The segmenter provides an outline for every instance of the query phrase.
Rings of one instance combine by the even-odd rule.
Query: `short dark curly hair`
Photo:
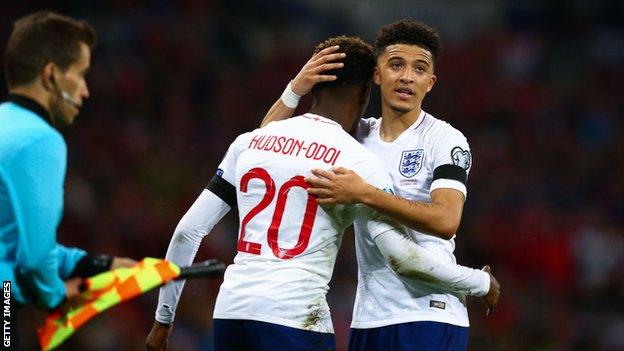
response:
[[[340,47],[339,51],[345,53],[346,57],[341,61],[345,65],[341,68],[324,72],[323,74],[336,75],[337,79],[333,81],[318,83],[314,88],[315,91],[319,89],[328,89],[349,86],[371,84],[372,79],[372,75],[376,62],[375,54],[372,46],[358,37],[341,36],[330,38],[317,45],[314,51],[315,54],[324,49],[332,46],[339,45]]]
[[[400,44],[416,45],[431,52],[433,59],[434,66],[437,66],[438,61],[441,51],[441,47],[438,32],[433,28],[421,22],[410,20],[403,20],[385,25],[379,30],[375,44],[376,56],[380,56],[389,45]]]

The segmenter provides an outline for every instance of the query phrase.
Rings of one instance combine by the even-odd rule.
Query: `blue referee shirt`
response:
[[[63,187],[66,168],[67,148],[62,135],[47,122],[48,113],[43,107],[33,100],[22,96],[10,95],[7,102],[0,104],[0,279],[12,281],[13,298],[20,303],[32,302],[39,307],[48,309],[56,307],[64,300],[65,290],[63,280],[68,278],[79,260],[86,255],[85,251],[75,248],[66,248],[56,242],[56,230],[62,216],[63,200]]]

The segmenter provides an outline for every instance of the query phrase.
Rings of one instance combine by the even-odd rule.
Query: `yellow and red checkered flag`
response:
[[[79,328],[92,318],[113,306],[133,298],[173,280],[194,278],[223,273],[224,265],[214,260],[207,261],[191,266],[182,269],[173,263],[164,260],[152,258],[146,258],[133,267],[114,269],[86,279],[84,284],[85,290],[78,299],[83,302],[76,306],[63,306],[48,315],[43,326],[38,329],[40,347],[44,351],[52,350],[61,344]]]

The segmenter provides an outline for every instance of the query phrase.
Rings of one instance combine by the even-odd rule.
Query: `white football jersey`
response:
[[[233,264],[227,268],[216,302],[213,318],[257,320],[295,328],[328,333],[334,332],[325,297],[344,230],[357,218],[361,218],[368,234],[374,236],[391,229],[391,225],[370,218],[373,212],[361,205],[318,206],[314,198],[307,194],[304,179],[313,168],[329,169],[333,166],[342,166],[354,170],[368,182],[382,189],[391,187],[391,180],[383,164],[332,120],[311,113],[274,123],[239,136],[230,147],[218,170],[222,178],[236,187],[240,224],[238,251]]]
[[[370,118],[361,120],[355,137],[369,150],[385,163],[393,182],[393,189],[396,195],[414,201],[431,202],[430,192],[439,188],[453,188],[466,195],[466,188],[464,182],[447,177],[448,172],[458,171],[466,176],[470,169],[472,161],[470,150],[466,139],[463,134],[449,124],[423,111],[417,121],[392,142],[386,142],[380,139],[380,129],[381,119]],[[355,224],[356,236],[356,249],[359,271],[359,277],[352,323],[352,328],[372,328],[416,321],[436,321],[465,327],[469,326],[465,296],[447,293],[441,289],[413,279],[399,278],[388,266],[367,230],[365,223],[358,220]],[[417,243],[451,262],[457,263],[453,253],[455,246],[454,239],[446,240],[408,228],[409,233]]]

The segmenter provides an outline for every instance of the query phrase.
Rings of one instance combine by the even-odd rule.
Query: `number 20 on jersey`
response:
[[[293,248],[281,248],[278,243],[279,230],[288,197],[289,190],[294,187],[300,187],[307,190],[310,186],[304,181],[304,177],[300,175],[291,178],[282,185],[277,192],[277,198],[275,208],[270,225],[267,232],[267,242],[273,253],[277,257],[281,259],[290,259],[302,253],[308,246],[317,211],[318,205],[314,198],[308,194],[306,208],[297,243]],[[246,227],[250,220],[257,215],[270,205],[275,198],[276,188],[275,182],[267,171],[262,168],[253,168],[243,175],[240,184],[240,191],[246,193],[247,191],[249,182],[253,179],[258,179],[264,182],[266,187],[266,191],[261,201],[250,210],[244,217],[241,223],[240,233],[237,245],[238,251],[258,255],[260,255],[262,244],[245,240]]]

